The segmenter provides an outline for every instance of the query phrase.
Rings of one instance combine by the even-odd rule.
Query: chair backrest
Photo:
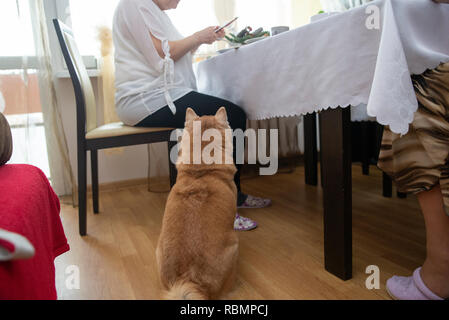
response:
[[[72,30],[57,19],[54,19],[53,21],[65,62],[69,71],[75,92],[77,111],[77,127],[78,134],[83,136],[97,127],[96,110],[96,102],[94,93],[90,79],[82,58],[79,52]]]

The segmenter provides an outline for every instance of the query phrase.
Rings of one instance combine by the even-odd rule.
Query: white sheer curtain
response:
[[[60,111],[58,104],[54,81],[54,73],[52,64],[49,34],[47,27],[47,19],[44,8],[44,0],[29,0],[31,8],[36,54],[38,65],[38,72],[40,92],[49,159],[51,177],[54,188],[59,195],[72,195],[73,197],[77,194],[75,182],[69,158],[67,141]]]
[[[30,8],[27,1],[4,0],[0,2],[0,57],[2,69],[0,73],[0,111],[4,113],[12,129],[14,150],[10,163],[21,163],[34,164],[45,172],[48,177],[50,175],[43,123],[43,118],[38,85],[38,74],[32,30]]]
[[[1,65],[3,70],[0,74],[0,90],[1,94],[0,105],[11,126],[14,145],[13,155],[10,163],[24,163],[37,166],[46,173],[58,195],[68,195],[73,194],[73,176],[68,158],[68,151],[64,131],[57,104],[50,58],[49,39],[42,0],[2,0],[0,4],[1,42],[0,47],[4,48],[9,46],[11,51],[0,52]],[[6,23],[8,28],[2,25]]]
[[[236,5],[235,0],[214,0],[214,12],[220,26],[223,26],[234,18],[236,13]],[[225,48],[227,44],[222,41],[217,44],[217,49],[221,49]],[[230,26],[230,30],[236,30],[238,24],[233,24],[235,25]]]

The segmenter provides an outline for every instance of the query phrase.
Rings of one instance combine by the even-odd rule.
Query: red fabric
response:
[[[50,185],[48,180],[42,171],[35,167],[26,165],[6,165],[0,167],[0,228],[20,234],[28,239],[34,246],[36,253],[33,259],[8,262],[0,262],[0,299],[24,299],[53,300],[57,298],[55,283],[55,272],[54,259],[70,249],[64,232],[59,214],[60,210],[59,200]]]

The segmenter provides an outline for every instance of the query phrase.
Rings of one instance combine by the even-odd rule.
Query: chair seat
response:
[[[101,126],[91,131],[86,134],[86,139],[89,140],[95,139],[108,138],[122,136],[148,133],[155,132],[170,131],[175,129],[173,128],[147,128],[127,126],[121,122],[112,123]]]

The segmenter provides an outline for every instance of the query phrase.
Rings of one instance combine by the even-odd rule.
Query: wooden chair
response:
[[[87,151],[91,151],[92,183],[93,209],[95,215],[99,213],[98,159],[98,150],[119,147],[164,142],[168,142],[169,152],[176,142],[170,142],[170,136],[174,128],[140,128],[127,126],[122,123],[113,123],[97,127],[96,110],[96,102],[91,82],[74,38],[73,31],[57,19],[53,21],[65,62],[68,68],[73,85],[76,101],[77,145],[79,212],[79,234],[84,237],[87,233],[86,199],[87,179]],[[170,162],[170,183],[172,187],[176,180],[176,167]]]

